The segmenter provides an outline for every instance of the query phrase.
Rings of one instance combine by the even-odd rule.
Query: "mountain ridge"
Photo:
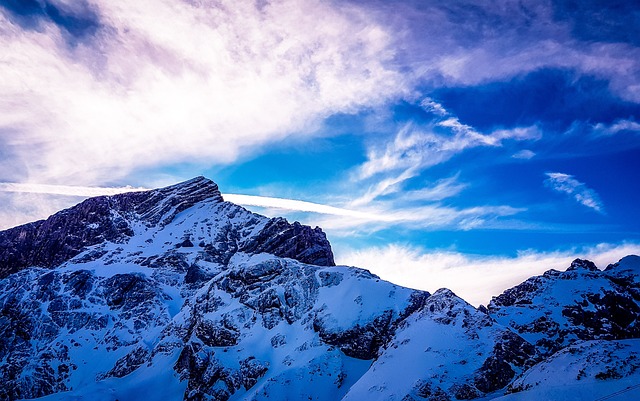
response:
[[[555,382],[540,372],[561,369],[561,363],[577,366],[572,381],[587,380],[600,392],[619,387],[640,375],[640,369],[624,367],[624,360],[639,355],[640,257],[629,256],[601,271],[592,262],[576,259],[565,272],[550,270],[496,296],[485,308],[475,308],[446,288],[430,293],[394,285],[363,269],[334,265],[331,247],[322,231],[280,218],[268,219],[224,200],[214,182],[201,176],[182,183],[157,190],[93,198],[44,220],[0,232],[0,399],[12,400],[40,398],[51,401],[76,397],[103,400],[134,400],[143,395],[152,400],[265,400],[272,399],[444,401],[458,399],[518,399],[524,394],[544,394]],[[580,373],[580,365],[592,360],[594,367]]]

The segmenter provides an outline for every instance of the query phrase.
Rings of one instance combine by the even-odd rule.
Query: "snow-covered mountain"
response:
[[[215,183],[202,176],[180,184],[156,190],[93,198],[41,221],[0,232],[0,399],[93,400],[272,400],[444,400],[536,396],[556,388],[560,379],[547,373],[570,368],[571,380],[591,383],[599,389],[632,393],[627,384],[638,378],[638,341],[638,322],[640,299],[640,257],[629,257],[601,272],[585,261],[576,261],[567,272],[551,271],[531,279],[493,299],[487,308],[476,309],[445,288],[432,294],[387,283],[364,269],[334,265],[331,247],[322,231],[278,218],[269,219],[224,201]]]

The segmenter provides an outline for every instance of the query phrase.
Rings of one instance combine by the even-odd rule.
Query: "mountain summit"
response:
[[[201,210],[204,214],[195,214],[193,210],[186,220],[226,216],[225,227],[216,226],[221,236],[223,231],[231,233],[231,237],[215,239],[227,244],[226,254],[237,250],[256,253],[265,252],[319,265],[334,265],[331,247],[324,234],[319,228],[311,229],[297,223],[291,224],[280,218],[268,219],[249,212],[235,205],[224,202],[217,185],[212,181],[203,177],[196,178],[171,186],[153,190],[90,198],[73,207],[55,214],[47,219],[24,225],[0,232],[0,278],[29,266],[54,267],[76,256],[92,246],[107,243],[126,243],[134,236],[148,236],[152,243],[154,235],[175,221],[179,214],[189,209]],[[232,238],[240,234],[238,228],[246,229],[252,226],[251,238]],[[188,230],[183,230],[179,236],[184,241],[194,235]]]
[[[628,383],[640,378],[640,342],[637,328],[640,304],[637,258],[629,257],[601,272],[590,262],[576,260],[566,272],[549,271],[495,297],[488,308],[476,309],[445,288],[432,293],[395,286],[360,268],[334,265],[332,250],[323,231],[279,218],[270,219],[223,200],[215,182],[200,177],[162,189],[92,198],[43,220],[0,232],[0,400],[34,399],[149,400],[446,400],[503,397],[508,400],[527,392],[543,399],[546,390],[557,396],[555,377],[546,374],[569,366],[575,374],[566,380],[588,385],[592,395],[625,390]]]

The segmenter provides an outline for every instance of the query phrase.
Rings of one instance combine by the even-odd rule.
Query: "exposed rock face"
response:
[[[445,288],[432,294],[393,285],[362,269],[334,265],[330,246],[322,230],[257,215],[223,200],[215,183],[201,177],[160,190],[93,198],[44,220],[0,233],[0,400],[15,400],[50,395],[49,401],[82,397],[100,400],[135,400],[142,394],[150,400],[389,400],[467,400],[507,391],[527,391],[526,373],[545,356],[558,352],[548,360],[561,360],[568,345],[588,356],[599,355],[597,345],[587,346],[579,341],[598,339],[621,361],[625,355],[636,355],[635,345],[610,346],[612,340],[638,337],[640,258],[626,258],[601,273],[591,262],[576,260],[566,272],[551,271],[529,280],[495,298],[487,309],[476,309]],[[617,362],[590,373],[597,380],[633,379],[635,373]]]
[[[590,261],[576,259],[565,272],[550,270],[540,276],[534,277],[494,298],[488,306],[488,313],[498,321],[514,329],[525,338],[535,344],[539,351],[545,355],[550,355],[559,350],[578,341],[603,339],[614,340],[633,338],[640,338],[640,311],[639,282],[634,279],[633,270],[625,269],[626,263],[621,261],[621,265],[609,267],[607,271],[601,271]]]
[[[424,305],[398,324],[391,342],[380,351],[380,355],[358,383],[354,385],[346,395],[345,400],[387,400],[402,394],[398,399],[413,400],[448,400],[477,398],[505,387],[519,374],[538,361],[538,356],[533,345],[464,301],[449,290],[441,289],[425,299]],[[416,373],[400,375],[396,373],[409,370]]]
[[[25,267],[35,266],[52,268],[78,255],[88,247],[106,242],[125,243],[135,234],[134,228],[139,226],[163,228],[175,219],[176,215],[200,203],[222,203],[223,199],[215,183],[203,177],[198,177],[180,184],[155,190],[91,198],[73,207],[58,213],[45,220],[31,223],[0,232],[0,279]],[[239,250],[249,253],[265,252],[319,265],[334,265],[331,248],[324,234],[319,228],[313,229],[298,223],[290,224],[282,218],[267,220],[234,205],[239,210],[229,210],[235,216],[240,214],[251,215],[255,219],[265,221],[262,230],[249,237],[240,250],[230,237],[221,243],[233,252]],[[179,246],[193,246],[189,238],[185,238]]]

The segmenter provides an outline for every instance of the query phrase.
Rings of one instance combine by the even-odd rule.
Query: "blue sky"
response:
[[[401,283],[433,290],[436,285],[452,286],[463,277],[482,277],[494,266],[511,282],[541,270],[564,267],[575,256],[588,256],[606,265],[629,252],[640,252],[639,180],[640,164],[640,6],[629,1],[291,1],[190,2],[177,0],[137,1],[1,0],[0,5],[0,206],[0,226],[5,227],[44,217],[93,193],[116,191],[125,186],[153,188],[204,174],[218,183],[223,193],[263,197],[240,200],[253,210],[321,226],[332,240],[338,261],[365,267]],[[314,204],[288,203],[284,200],[306,201]]]

